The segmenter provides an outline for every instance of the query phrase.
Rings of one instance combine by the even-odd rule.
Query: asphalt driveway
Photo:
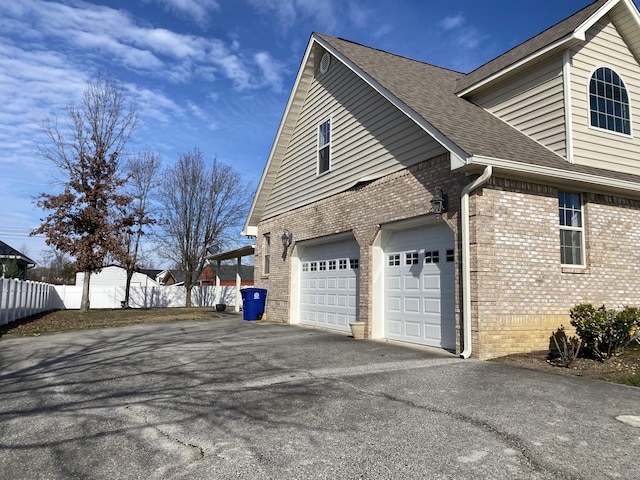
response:
[[[244,321],[237,315],[221,319],[168,323],[30,337],[0,339],[0,477],[4,479],[433,479],[489,478],[564,479],[640,478],[640,429],[615,418],[622,415],[640,416],[640,389],[526,370],[493,363],[459,359],[445,352],[376,341],[356,341],[347,335],[306,328]]]

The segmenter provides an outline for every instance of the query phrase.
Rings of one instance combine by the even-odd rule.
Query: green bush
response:
[[[625,346],[629,344],[634,338],[634,332],[640,328],[640,310],[633,307],[626,307],[620,311],[606,309],[604,305],[596,309],[592,304],[579,304],[570,310],[571,325],[575,327],[576,333],[581,340],[584,349],[591,355],[601,360],[622,354]]]

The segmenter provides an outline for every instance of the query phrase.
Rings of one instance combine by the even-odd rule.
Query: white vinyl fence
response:
[[[55,285],[0,277],[0,325],[8,323],[41,312],[59,309],[80,309],[83,286]],[[129,305],[134,308],[185,307],[186,291],[184,286],[155,286],[153,287],[131,287]],[[90,308],[121,308],[125,290],[125,287],[113,287],[91,286],[90,291]],[[192,291],[192,306],[197,307],[216,306],[216,286],[193,286]],[[235,305],[235,286],[221,286],[219,303]]]
[[[131,287],[129,302],[129,307],[136,308],[185,307],[186,291],[184,286],[153,286],[151,287]],[[125,287],[90,286],[90,308],[121,308],[125,295]],[[59,285],[54,287],[65,309],[80,309],[82,293],[82,286]],[[197,307],[215,306],[216,300],[215,286],[193,286],[192,291],[192,306]],[[235,286],[221,286],[220,302],[229,305],[235,304]]]
[[[49,284],[39,282],[27,281],[9,278],[0,277],[0,325],[6,324],[18,319],[22,318],[45,311],[61,308],[60,302],[54,286]]]

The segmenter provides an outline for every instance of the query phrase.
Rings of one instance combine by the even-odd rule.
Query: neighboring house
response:
[[[112,265],[103,268],[98,272],[91,274],[90,283],[91,287],[125,287],[127,274],[126,269],[120,266]],[[140,271],[134,272],[131,281],[131,287],[151,287],[161,285],[158,275],[164,271],[156,270],[146,270],[147,274]],[[75,284],[82,285],[84,280],[84,272],[77,272]],[[153,273],[158,271],[158,274]]]
[[[139,272],[144,274],[154,279],[157,284],[167,286],[177,283],[173,275],[169,270],[149,269],[140,269]]]
[[[561,325],[569,326],[568,310],[580,302],[617,307],[640,304],[640,49],[640,15],[631,0],[598,0],[561,22],[470,73],[463,74],[318,33],[312,34],[243,231],[256,238],[256,286],[266,288],[269,319],[348,331],[350,320],[366,321],[366,336],[433,346],[484,359],[514,352],[548,348],[551,333]],[[435,213],[444,198],[444,213]]]
[[[216,273],[220,279],[220,286],[236,286],[237,265],[213,265],[209,264],[204,267],[199,279],[199,285],[204,286],[216,286]],[[240,283],[242,287],[254,285],[254,267],[247,265],[241,265],[240,275],[241,281]]]
[[[4,242],[0,241],[0,277],[6,276],[10,276],[24,280],[26,280],[27,274],[27,270],[35,267],[36,263],[28,257]]]

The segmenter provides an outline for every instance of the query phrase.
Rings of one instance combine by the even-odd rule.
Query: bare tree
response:
[[[41,281],[54,284],[69,284],[73,283],[75,270],[75,266],[70,256],[65,253],[54,248],[50,248],[41,252],[40,266],[35,269],[38,273],[38,279]]]
[[[101,269],[106,255],[118,249],[118,232],[121,228],[123,217],[120,209],[130,201],[120,190],[125,181],[121,174],[120,164],[122,152],[137,122],[137,112],[135,106],[127,103],[123,90],[115,84],[110,77],[98,73],[87,85],[79,103],[68,107],[66,129],[59,125],[56,117],[44,119],[43,128],[50,142],[48,146],[39,148],[40,154],[55,164],[62,176],[63,192],[57,194],[41,193],[37,198],[37,206],[51,213],[41,220],[42,224],[30,234],[46,234],[46,243],[75,258],[77,268],[85,273],[81,306],[81,311],[89,311],[90,274]]]
[[[195,147],[193,151],[182,154],[177,164],[164,171],[160,189],[160,201],[164,206],[162,226],[164,230],[163,242],[166,247],[161,250],[174,256],[166,258],[178,262],[180,267],[185,273],[186,305],[191,307],[191,287],[204,266],[207,247],[215,243],[224,244],[232,230],[241,226],[249,206],[250,195],[248,186],[243,183],[239,174],[231,167],[221,163],[215,157],[211,164],[207,165],[199,149]]]
[[[136,269],[140,267],[140,262],[143,258],[142,239],[150,226],[156,223],[155,212],[151,205],[150,196],[153,188],[157,187],[162,161],[159,155],[150,151],[144,151],[126,163],[125,170],[127,174],[127,194],[132,200],[125,208],[125,224],[120,233],[121,242],[119,251],[115,253],[115,258],[126,270],[127,275],[125,292],[124,307],[128,307],[130,294],[131,280]]]

